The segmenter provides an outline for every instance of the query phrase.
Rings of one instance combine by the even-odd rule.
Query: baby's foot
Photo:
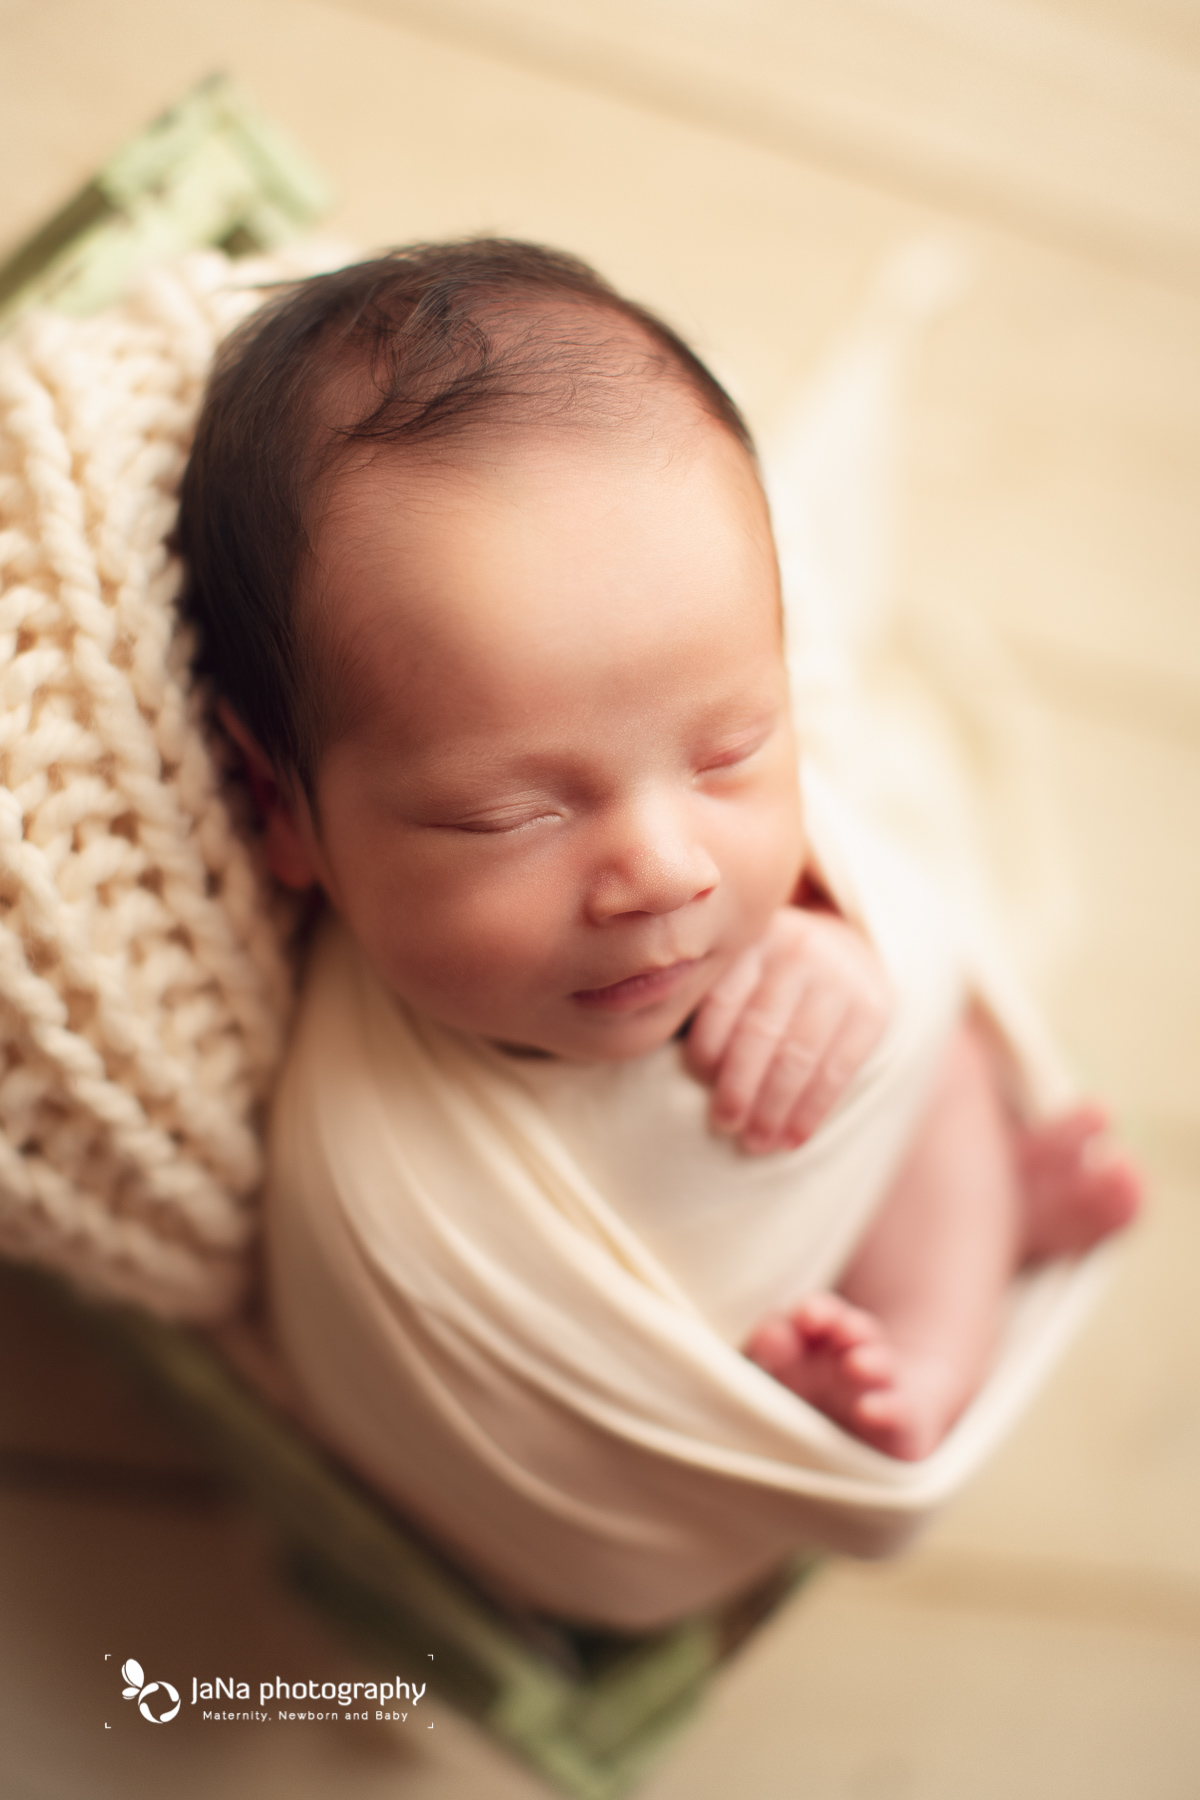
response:
[[[791,1315],[771,1315],[758,1326],[747,1343],[746,1354],[780,1382],[852,1434],[885,1453],[903,1460],[918,1460],[930,1453],[951,1421],[955,1410],[950,1371],[936,1359],[901,1354],[887,1339],[877,1318],[831,1292],[808,1297]]]
[[[1024,1260],[1032,1262],[1055,1256],[1081,1253],[1131,1222],[1142,1205],[1142,1184],[1134,1164],[1108,1139],[1108,1116],[1095,1105],[1086,1105],[1047,1124],[1021,1129],[1015,1140],[1015,1153],[1026,1202]]]

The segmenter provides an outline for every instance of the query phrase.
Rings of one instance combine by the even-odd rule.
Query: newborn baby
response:
[[[226,728],[245,756],[273,873],[292,889],[319,888],[372,979],[425,1043],[469,1043],[536,1093],[560,1066],[638,1065],[660,1053],[680,1055],[728,1162],[786,1160],[820,1137],[888,1032],[893,984],[860,919],[848,918],[809,843],[785,678],[780,590],[768,511],[746,427],[723,390],[673,333],[570,258],[516,243],[479,241],[414,249],[302,283],[271,299],[227,347],[213,380],[186,480],[181,533],[192,576],[190,605]],[[922,1078],[922,1100],[835,1281],[753,1321],[744,1354],[853,1437],[894,1459],[923,1459],[937,1446],[978,1387],[993,1351],[1007,1289],[1024,1263],[1083,1250],[1133,1217],[1139,1192],[1131,1167],[1104,1147],[1105,1116],[1093,1105],[1032,1125],[1013,1109],[1011,1074],[995,1028],[965,996]]]

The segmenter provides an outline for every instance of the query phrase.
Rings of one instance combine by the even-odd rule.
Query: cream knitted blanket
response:
[[[0,1250],[55,1265],[92,1290],[138,1300],[166,1315],[201,1320],[228,1313],[244,1284],[261,1160],[258,1114],[278,1059],[289,1000],[282,932],[248,835],[236,828],[188,669],[189,645],[173,614],[181,571],[167,544],[196,413],[216,343],[256,302],[253,281],[313,266],[279,259],[238,271],[215,253],[154,274],[123,306],[87,322],[38,315],[0,349]]]

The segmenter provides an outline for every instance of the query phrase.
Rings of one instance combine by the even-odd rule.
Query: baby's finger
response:
[[[738,1018],[761,978],[762,958],[756,948],[741,955],[704,999],[694,1017],[683,1046],[686,1064],[699,1079],[709,1081],[714,1077]]]
[[[733,1133],[740,1131],[753,1105],[764,1076],[772,1062],[795,1009],[806,978],[800,970],[795,969],[760,985],[743,1009],[730,1036],[714,1089],[711,1116],[716,1129]]]
[[[846,1011],[844,997],[825,989],[805,995],[786,1028],[763,1075],[741,1133],[742,1148],[755,1155],[779,1148],[785,1141],[785,1131],[798,1104],[818,1080],[830,1045],[838,1035]]]
[[[840,1100],[852,1079],[878,1040],[879,1034],[869,1021],[852,1014],[828,1040],[823,1057],[812,1078],[798,1098],[780,1134],[782,1141],[790,1147],[795,1147],[807,1141]]]

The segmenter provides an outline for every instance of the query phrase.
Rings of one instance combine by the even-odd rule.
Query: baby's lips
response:
[[[574,990],[570,998],[585,1006],[620,1006],[664,999],[676,990],[701,958],[681,958],[669,964],[653,964],[611,983],[597,987]]]

